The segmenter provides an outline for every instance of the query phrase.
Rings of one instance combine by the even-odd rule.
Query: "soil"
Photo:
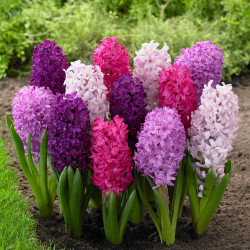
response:
[[[188,199],[186,197],[182,218],[178,221],[175,244],[169,249],[250,249],[250,141],[250,75],[247,75],[239,77],[235,77],[232,81],[235,93],[239,96],[239,101],[240,107],[238,136],[234,143],[234,148],[227,159],[231,159],[235,167],[233,175],[219,207],[207,230],[203,235],[198,237],[193,233],[191,221],[191,216]],[[9,154],[12,159],[12,163],[10,167],[17,170],[17,174],[20,180],[19,190],[23,197],[27,197],[31,205],[30,212],[38,222],[36,229],[38,239],[43,243],[51,243],[57,249],[167,249],[165,244],[161,243],[155,227],[148,214],[146,214],[145,222],[139,225],[128,224],[122,245],[114,246],[106,241],[103,228],[101,210],[88,209],[85,221],[82,238],[78,239],[68,237],[64,230],[64,220],[59,210],[58,201],[55,204],[55,215],[53,218],[45,219],[39,217],[38,209],[35,203],[34,197],[19,164],[5,124],[5,114],[11,114],[11,105],[14,94],[22,87],[28,84],[29,78],[14,79],[10,78],[0,79],[0,121],[3,125],[1,128],[2,137],[6,142],[9,149]]]

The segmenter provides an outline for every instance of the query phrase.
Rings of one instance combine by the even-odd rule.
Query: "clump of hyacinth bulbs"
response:
[[[222,50],[210,41],[199,42],[190,48],[183,49],[172,65],[168,45],[164,43],[162,49],[157,49],[160,44],[153,41],[142,44],[142,48],[135,52],[133,73],[130,64],[130,56],[123,45],[118,42],[118,37],[103,39],[93,54],[94,65],[86,65],[79,60],[68,64],[66,56],[56,42],[47,40],[34,48],[30,86],[25,86],[16,94],[12,104],[13,122],[8,115],[6,119],[21,167],[33,191],[42,217],[53,216],[53,204],[57,193],[65,222],[65,230],[70,236],[81,237],[86,212],[90,199],[100,199],[95,203],[102,206],[103,224],[106,239],[116,245],[122,242],[128,220],[144,213],[144,208],[148,211],[159,234],[160,240],[171,246],[174,242],[177,221],[181,216],[186,190],[190,200],[192,215],[192,224],[196,233],[201,234],[205,232],[219,204],[233,171],[233,164],[225,159],[232,148],[232,143],[236,136],[238,108],[238,97],[233,93],[231,85],[219,84],[222,76],[223,60]],[[47,160],[51,169],[47,171]]]

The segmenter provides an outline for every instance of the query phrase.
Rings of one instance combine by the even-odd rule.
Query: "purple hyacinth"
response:
[[[44,87],[30,86],[29,87],[25,86],[16,93],[12,105],[13,109],[12,110],[14,121],[15,128],[20,137],[23,142],[26,153],[27,153],[27,144],[28,136],[31,135],[31,153],[34,158],[36,163],[39,161],[40,151],[40,145],[44,129],[47,129],[51,118],[50,113],[51,107],[54,105],[55,97],[50,89],[45,89]]]
[[[129,146],[132,151],[135,149],[135,144],[137,141],[137,133],[140,129],[142,123],[144,122],[147,111],[146,110],[146,104],[144,100],[146,96],[143,86],[142,82],[137,78],[133,78],[132,74],[127,73],[120,75],[119,79],[114,82],[113,87],[110,92],[110,110],[112,119],[117,115],[124,118],[124,122],[128,125],[128,142]]]
[[[167,107],[156,108],[151,112],[147,114],[142,130],[138,134],[138,142],[136,145],[137,150],[135,154],[134,160],[136,164],[138,172],[142,172],[142,175],[146,175],[153,179],[157,188],[161,185],[173,185],[172,180],[174,180],[179,168],[179,164],[184,155],[185,145],[185,130],[180,117],[175,109],[171,109]]]
[[[51,113],[51,122],[48,128],[48,149],[52,160],[55,167],[58,171],[62,171],[65,166],[70,166],[75,169],[80,167],[81,171],[87,167],[87,157],[89,156],[90,138],[90,120],[88,108],[86,103],[80,98],[75,98],[75,94],[65,95],[57,94],[56,102],[52,108]]]
[[[199,101],[205,84],[207,85],[210,80],[213,80],[212,87],[214,87],[220,83],[222,77],[223,63],[224,58],[223,57],[222,49],[213,44],[211,41],[205,41],[203,42],[198,42],[190,48],[184,49],[181,50],[181,55],[175,58],[174,64],[182,66],[186,65],[188,69],[193,81],[197,88],[198,100]]]
[[[33,58],[32,56],[33,61],[33,65],[31,69],[32,71],[30,75],[31,76],[30,85],[41,86],[51,89],[54,94],[59,93],[65,93],[65,87],[63,84],[65,80],[65,74],[64,70],[68,69],[67,56],[63,52],[61,46],[56,46],[56,42],[54,41],[45,40],[42,44],[34,46]]]

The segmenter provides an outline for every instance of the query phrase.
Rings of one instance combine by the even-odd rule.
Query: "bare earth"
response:
[[[219,207],[205,234],[200,237],[195,236],[192,230],[190,210],[188,199],[186,199],[182,217],[178,222],[176,236],[176,243],[169,249],[250,249],[250,141],[250,75],[235,78],[232,82],[235,87],[234,90],[239,97],[240,108],[238,136],[234,143],[234,149],[228,157],[233,162],[235,167],[233,175]],[[3,125],[1,128],[2,137],[7,143],[9,150],[9,154],[13,161],[10,167],[16,169],[20,182],[19,188],[23,197],[27,197],[32,206],[30,211],[38,222],[36,231],[40,242],[54,243],[57,249],[128,249],[167,249],[166,245],[160,242],[157,232],[152,221],[146,213],[146,221],[140,225],[136,226],[129,224],[127,228],[123,243],[119,246],[114,247],[105,240],[101,212],[100,210],[93,210],[89,209],[85,219],[84,231],[81,239],[74,239],[70,238],[65,234],[63,216],[59,213],[58,202],[56,200],[55,217],[48,219],[43,219],[39,217],[38,209],[34,201],[34,197],[22,171],[19,164],[5,124],[5,114],[11,114],[11,105],[14,94],[23,86],[28,84],[29,78],[23,78],[20,80],[10,78],[0,79],[0,121]]]

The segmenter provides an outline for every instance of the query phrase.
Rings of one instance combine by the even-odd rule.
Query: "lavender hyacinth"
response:
[[[60,46],[56,46],[56,42],[54,41],[45,40],[44,42],[39,45],[35,45],[32,59],[33,65],[31,69],[32,71],[30,75],[31,76],[30,85],[41,86],[51,89],[54,94],[59,93],[65,93],[65,86],[63,85],[65,78],[65,74],[64,69],[68,69],[67,56],[62,52],[62,48]]]
[[[90,122],[89,111],[87,107],[87,104],[83,102],[81,98],[75,98],[75,94],[65,95],[57,94],[56,102],[52,108],[51,115],[51,121],[48,128],[48,149],[55,167],[58,171],[62,171],[65,166],[70,166],[75,169],[80,167],[81,171],[87,167],[87,158],[89,154],[90,140]]]
[[[193,114],[192,112],[191,126],[188,132],[191,141],[188,144],[188,148],[193,158],[199,161],[193,163],[193,168],[197,170],[199,189],[199,196],[202,196],[202,192],[204,188],[203,183],[206,177],[207,169],[212,168],[218,181],[224,176],[224,168],[226,161],[227,154],[232,150],[232,141],[236,137],[235,133],[237,129],[237,115],[239,111],[238,98],[233,92],[231,84],[220,86],[222,85],[216,85],[216,89],[212,87],[212,82],[209,82],[208,86],[205,86],[201,98],[201,104],[198,109]]]
[[[128,142],[129,146],[132,151],[135,149],[135,144],[137,141],[137,133],[145,119],[146,113],[147,113],[145,99],[146,95],[141,81],[137,78],[133,78],[132,74],[126,73],[120,76],[119,79],[114,82],[113,87],[110,92],[110,111],[113,119],[116,115],[118,115],[123,118],[124,118],[124,122],[128,125]]]
[[[174,64],[182,66],[187,66],[188,69],[193,81],[197,88],[198,97],[197,101],[199,101],[205,84],[206,86],[210,80],[213,80],[213,87],[220,83],[222,77],[223,63],[224,58],[223,57],[222,49],[213,44],[211,41],[206,41],[204,42],[198,42],[190,48],[184,49],[181,50],[181,55],[175,58]]]
[[[175,180],[175,177],[179,168],[179,164],[184,155],[185,145],[185,130],[180,117],[175,109],[171,109],[167,107],[155,108],[152,112],[148,113],[141,131],[138,135],[137,151],[135,154],[134,160],[137,166],[137,171],[152,178],[156,185],[155,189],[161,185],[173,185],[172,180]]]
[[[44,129],[47,129],[51,118],[50,113],[51,107],[54,105],[55,97],[50,89],[45,89],[44,87],[28,86],[30,87],[25,86],[16,93],[12,105],[13,109],[12,110],[14,121],[15,128],[20,137],[23,142],[26,153],[27,153],[27,144],[28,136],[31,135],[31,152],[37,164],[40,154],[40,145]]]

